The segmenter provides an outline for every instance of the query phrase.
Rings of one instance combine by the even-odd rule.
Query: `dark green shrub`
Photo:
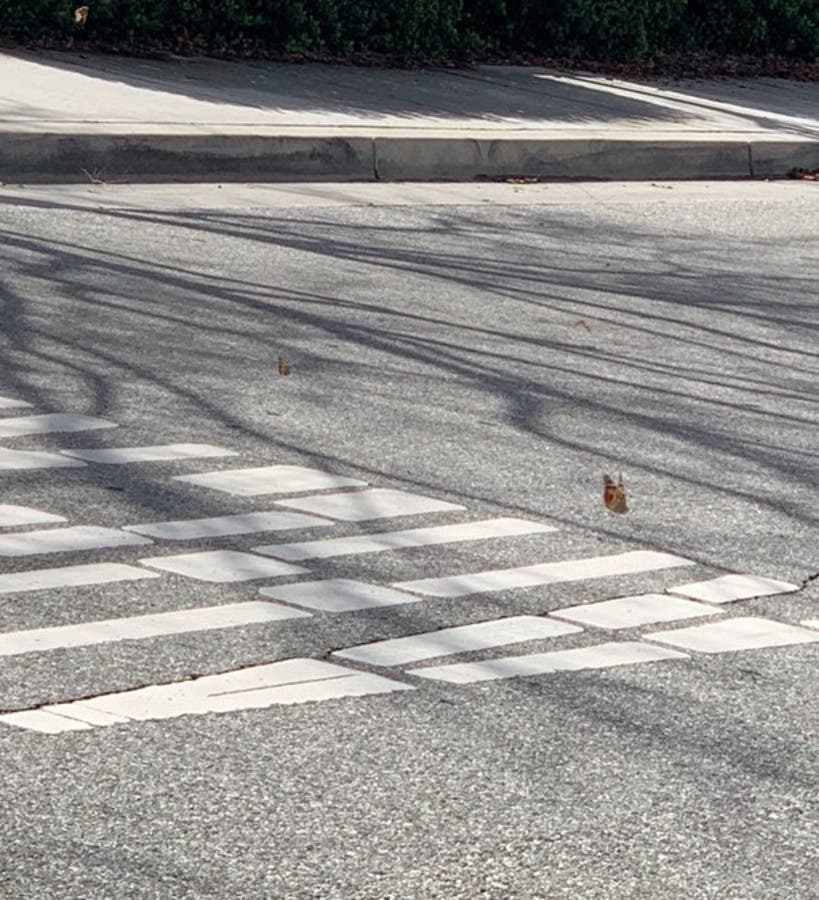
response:
[[[382,53],[399,58],[448,56],[464,49],[533,53],[545,56],[606,59],[637,59],[669,52],[699,50],[736,54],[776,54],[809,60],[819,56],[819,0],[141,0],[0,0],[0,37],[7,40],[64,42],[73,35],[96,45],[128,48],[152,46],[186,50],[251,52],[258,51],[325,53],[344,56],[360,52]],[[91,9],[86,24],[75,24],[73,10],[86,1]]]
[[[819,57],[819,0],[688,0],[689,43],[697,48],[724,53],[773,54],[809,59]]]

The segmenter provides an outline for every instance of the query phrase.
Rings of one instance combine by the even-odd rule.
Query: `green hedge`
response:
[[[819,58],[819,0],[141,0],[0,0],[0,37],[15,41],[64,43],[73,38],[99,46],[130,48],[155,47],[186,51],[250,53],[263,52],[351,55],[374,52],[400,58],[442,58],[464,52],[519,52],[546,56],[612,60],[632,60],[678,51],[710,51],[729,54],[778,55],[802,59]],[[90,10],[85,24],[74,22],[74,8],[87,2]]]
[[[344,56],[363,51],[398,56],[447,55],[460,45],[458,27],[462,12],[462,0],[140,0],[27,0],[0,0],[0,35],[7,39],[29,41],[79,39],[103,45],[130,47],[150,46],[186,50],[251,52],[258,50],[285,52],[325,53]],[[85,24],[74,22],[74,10],[85,2],[90,8]]]

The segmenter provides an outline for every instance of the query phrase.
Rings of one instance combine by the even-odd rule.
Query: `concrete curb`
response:
[[[793,168],[819,168],[819,141],[711,139],[562,137],[387,136],[200,134],[67,134],[12,132],[0,135],[0,181],[30,183],[147,182],[180,181],[196,182],[243,181],[271,182],[324,181],[466,181],[517,176],[536,177],[545,180],[682,180],[736,178],[785,177]]]

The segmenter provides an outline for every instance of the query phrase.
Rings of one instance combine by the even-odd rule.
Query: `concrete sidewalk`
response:
[[[740,81],[641,83],[515,67],[408,71],[176,58],[162,61],[54,52],[0,54],[0,181],[40,182],[137,181],[464,180],[526,176],[548,179],[612,179],[629,180],[782,177],[795,167],[819,168],[819,85],[766,79]]]

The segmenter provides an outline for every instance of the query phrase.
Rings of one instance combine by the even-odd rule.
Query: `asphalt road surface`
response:
[[[819,579],[817,396],[819,392],[819,185],[790,182],[763,184],[0,187],[0,895],[4,898],[457,898],[801,900],[818,896]],[[603,473],[623,478],[629,511],[618,515],[603,506]]]

